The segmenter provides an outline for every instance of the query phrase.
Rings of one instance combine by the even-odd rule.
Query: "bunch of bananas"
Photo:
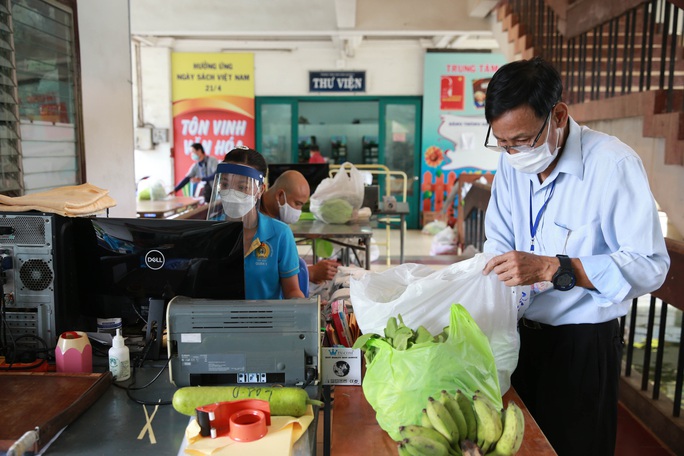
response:
[[[474,456],[487,454],[497,456],[513,456],[519,449],[522,443],[524,431],[524,418],[521,408],[514,402],[510,402],[505,410],[499,411],[487,397],[475,394],[471,400],[459,390],[453,395],[443,389],[438,398],[429,397],[426,407],[422,410],[421,425],[400,426],[399,433],[403,439],[398,445],[399,456],[414,456],[423,455],[437,456],[470,455]]]
[[[430,341],[441,342],[447,341],[448,333],[448,326],[439,334],[434,336],[422,325],[415,330],[405,325],[400,314],[396,317],[390,317],[384,329],[384,337],[373,333],[364,334],[357,339],[352,348],[356,349],[359,348],[363,350],[367,366],[372,360],[375,353],[374,347],[367,347],[366,342],[372,338],[382,338],[394,348],[397,350],[408,350],[414,345]]]

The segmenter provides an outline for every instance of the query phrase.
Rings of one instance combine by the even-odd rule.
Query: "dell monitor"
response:
[[[200,220],[170,220],[107,218],[73,219],[71,230],[76,269],[71,285],[77,287],[80,314],[88,320],[91,327],[96,319],[118,317],[125,321],[137,321],[144,308],[148,308],[147,335],[149,339],[153,320],[160,329],[163,325],[164,305],[172,298],[179,295],[195,298],[244,300],[244,260],[241,222],[219,222]],[[161,342],[161,334],[157,334],[157,340]]]

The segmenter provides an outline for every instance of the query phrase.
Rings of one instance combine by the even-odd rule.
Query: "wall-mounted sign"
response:
[[[426,221],[432,215],[445,212],[443,205],[461,173],[483,174],[495,172],[501,154],[485,148],[483,144],[488,127],[484,114],[485,97],[489,81],[498,68],[506,63],[505,56],[497,53],[425,53],[424,86],[422,122],[422,154],[421,177],[422,210]],[[455,208],[446,208],[447,215]]]
[[[365,92],[365,71],[337,71],[333,72],[309,72],[309,92]]]

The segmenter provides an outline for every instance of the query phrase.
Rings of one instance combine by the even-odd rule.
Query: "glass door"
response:
[[[407,201],[411,212],[407,218],[407,228],[412,229],[418,229],[419,201],[420,140],[420,127],[421,99],[416,97],[380,99],[380,132],[379,143],[380,162],[392,170],[403,171],[407,176]],[[391,194],[400,195],[403,189],[403,180],[395,176],[391,181]],[[383,189],[380,194],[385,194]]]
[[[256,148],[266,159],[268,164],[297,162],[293,152],[296,151],[296,142],[293,143],[293,138],[296,138],[298,111],[296,99],[285,98],[281,99],[275,98],[262,99],[256,98],[256,105]]]

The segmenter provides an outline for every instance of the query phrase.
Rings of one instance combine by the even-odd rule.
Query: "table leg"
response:
[[[370,266],[371,260],[371,237],[367,236],[363,239],[365,239],[365,268],[368,270],[372,269],[371,268],[371,264]]]
[[[324,415],[323,444],[324,456],[330,456],[331,434],[331,386],[325,384],[323,387]]]
[[[312,241],[312,245],[313,253],[312,251],[313,259],[313,264],[316,264],[318,261],[316,246],[316,238],[313,238]]]
[[[404,248],[405,238],[406,224],[405,215],[402,214],[400,217],[400,257],[399,264],[403,264],[404,262]]]

